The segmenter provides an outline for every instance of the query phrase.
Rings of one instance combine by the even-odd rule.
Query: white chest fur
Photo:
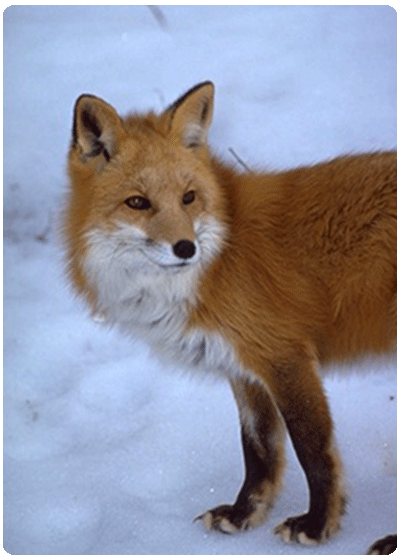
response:
[[[196,286],[206,263],[202,254],[212,254],[213,251],[201,249],[201,236],[198,245],[200,256],[197,262],[183,269],[158,267],[148,259],[140,243],[127,243],[115,234],[107,234],[97,230],[90,234],[88,255],[83,266],[89,281],[95,288],[97,295],[97,305],[96,312],[104,318],[106,322],[116,325],[125,331],[148,342],[157,355],[170,364],[174,364],[190,369],[199,369],[221,374],[236,374],[241,370],[234,350],[219,332],[210,332],[197,328],[187,329],[187,323],[191,307],[196,304]]]

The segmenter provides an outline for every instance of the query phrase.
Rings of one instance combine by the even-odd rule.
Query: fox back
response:
[[[396,340],[396,152],[344,156],[325,163],[278,173],[239,172],[210,153],[206,138],[212,121],[214,87],[209,81],[193,88],[158,116],[152,112],[121,117],[103,99],[83,94],[75,104],[69,163],[70,186],[64,230],[68,254],[69,275],[78,292],[87,299],[95,315],[149,341],[158,354],[185,367],[223,374],[229,379],[239,408],[246,465],[246,479],[235,505],[218,507],[200,516],[207,527],[232,533],[261,523],[277,494],[283,468],[282,431],[288,430],[310,486],[310,510],[306,515],[288,519],[277,530],[285,541],[322,542],[338,530],[345,503],[339,456],[334,446],[332,421],[318,373],[320,365],[333,360],[344,360],[361,354],[391,351]]]

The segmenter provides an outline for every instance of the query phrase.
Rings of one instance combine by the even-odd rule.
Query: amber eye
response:
[[[125,200],[125,204],[129,207],[136,210],[146,210],[151,208],[151,204],[149,200],[147,198],[140,196],[133,196]]]
[[[192,203],[195,199],[195,192],[192,190],[189,191],[183,195],[182,202],[186,205]]]

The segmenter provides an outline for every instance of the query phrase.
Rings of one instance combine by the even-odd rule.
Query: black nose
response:
[[[192,258],[196,251],[196,248],[194,243],[188,240],[179,240],[173,247],[173,251],[176,256],[183,259],[187,259]]]

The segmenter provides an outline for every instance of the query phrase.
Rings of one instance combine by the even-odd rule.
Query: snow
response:
[[[227,384],[163,369],[142,344],[94,323],[68,287],[63,273],[63,252],[56,231],[66,185],[65,158],[69,143],[74,100],[83,92],[98,94],[122,112],[165,107],[192,85],[210,78],[216,84],[216,111],[210,141],[214,149],[231,162],[230,147],[250,166],[277,169],[316,162],[343,153],[395,148],[396,144],[396,12],[390,6],[161,6],[161,19],[146,6],[10,6],[4,13],[4,545],[11,554],[361,554],[374,539],[396,529],[396,385],[394,361],[359,363],[350,368],[361,373],[333,375],[326,382],[351,497],[341,534],[317,549],[285,545],[271,531],[284,517],[304,511],[307,497],[304,476],[289,444],[283,491],[265,527],[237,536],[208,533],[192,519],[210,507],[235,499],[243,473],[237,413]]]

